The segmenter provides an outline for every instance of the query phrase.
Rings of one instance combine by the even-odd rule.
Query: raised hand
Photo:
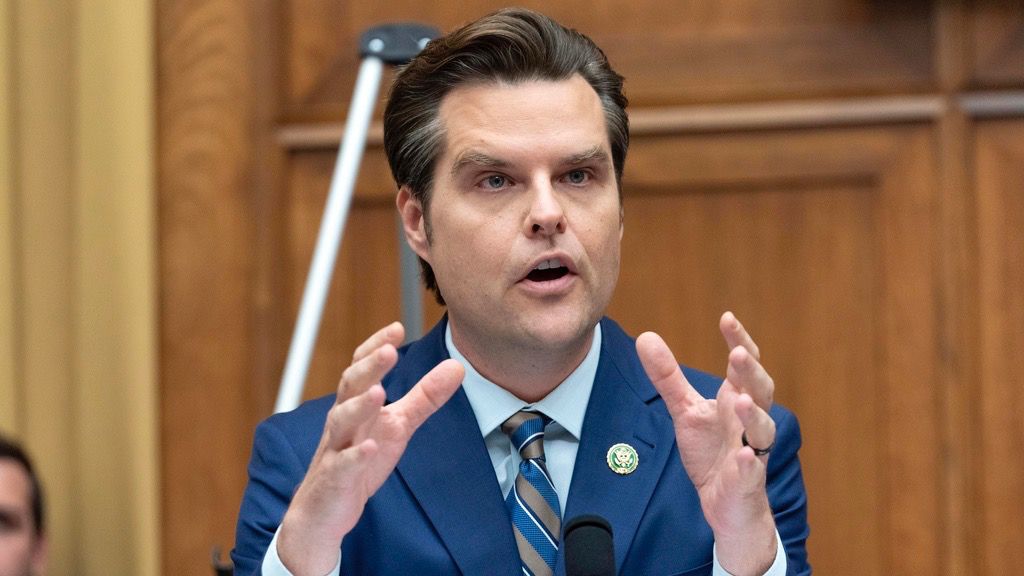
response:
[[[768,454],[755,454],[755,448],[762,452],[774,445],[775,425],[768,413],[773,401],[774,383],[759,362],[759,350],[749,335],[732,313],[726,312],[720,320],[720,329],[730,350],[725,379],[715,399],[706,399],[692,387],[683,374],[674,356],[660,336],[648,331],[637,338],[637,351],[646,372],[662,396],[672,417],[681,459],[689,476],[698,490],[704,514],[715,535],[717,553],[723,568],[735,575],[764,573],[771,565],[776,553],[775,527],[765,489]],[[744,446],[741,439],[745,433],[749,446]]]
[[[404,338],[404,327],[396,322],[378,331],[356,349],[352,363],[343,373],[337,392],[337,401],[328,414],[321,440],[307,472],[284,517],[278,538],[278,554],[285,566],[296,576],[308,574],[319,576],[330,571],[336,563],[341,540],[357,523],[367,501],[380,487],[395,467],[415,430],[451,397],[465,376],[462,366],[454,360],[446,360],[429,372],[400,400],[385,406],[385,393],[380,381],[397,362],[397,347]]]

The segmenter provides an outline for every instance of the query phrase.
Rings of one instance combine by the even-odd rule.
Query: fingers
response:
[[[769,410],[773,402],[774,388],[774,383],[771,377],[753,355],[744,346],[737,346],[730,351],[727,372],[727,379],[739,392],[748,394],[758,406],[765,410]]]
[[[364,439],[366,430],[372,427],[374,422],[379,415],[385,399],[385,392],[380,384],[375,384],[364,392],[332,407],[328,414],[325,426],[327,445],[330,449],[337,451],[343,450]]]
[[[727,311],[721,316],[719,328],[730,350],[739,346],[745,348],[756,359],[760,360],[760,353],[758,347],[746,330],[732,312]]]
[[[384,374],[393,367],[397,359],[396,349],[402,342],[404,338],[404,328],[400,322],[394,322],[379,330],[358,346],[353,354],[353,363],[343,374],[337,390],[337,403],[341,403],[364,392],[375,383],[380,381]]]
[[[354,364],[385,344],[389,344],[396,348],[401,344],[404,339],[404,328],[400,322],[394,322],[389,325],[379,330],[356,348],[353,354],[353,362]]]
[[[766,448],[772,445],[775,439],[775,424],[767,412],[772,406],[774,394],[774,381],[759,361],[760,355],[758,347],[745,329],[732,312],[725,312],[720,321],[720,329],[730,349],[727,371],[727,379],[740,393],[735,405],[734,409],[745,429],[749,445],[755,448]]]
[[[660,336],[652,332],[647,332],[640,335],[636,341],[637,352],[646,373],[669,407],[671,412],[689,406],[703,398],[694,390],[681,371],[675,358],[668,346]]]
[[[734,409],[736,414],[743,426],[748,444],[751,448],[766,449],[772,446],[775,442],[776,426],[769,414],[754,402],[748,394],[741,394],[737,399]],[[767,459],[767,454],[762,457]]]
[[[420,426],[426,419],[448,401],[461,384],[465,371],[461,364],[454,360],[448,359],[439,364],[429,372],[402,398],[391,405],[395,411],[399,412],[405,417],[410,433]]]
[[[371,351],[348,367],[343,373],[337,391],[337,403],[341,403],[363,393],[373,385],[380,382],[383,377],[395,364],[398,358],[397,351],[392,343],[386,342],[379,347]]]
[[[354,356],[357,360],[344,371],[338,388],[336,404],[328,413],[323,444],[337,452],[364,441],[372,434],[373,427],[381,415],[386,396],[380,381],[396,364],[398,357],[393,341],[400,341],[404,331],[399,323],[394,323],[375,334],[358,348]],[[402,416],[406,424],[406,429],[409,435],[449,399],[461,383],[465,371],[458,362],[449,359],[436,366],[407,394],[387,409]]]

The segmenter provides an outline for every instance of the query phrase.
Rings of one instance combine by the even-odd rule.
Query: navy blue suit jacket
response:
[[[700,507],[698,496],[680,461],[670,415],[640,364],[633,340],[611,320],[603,319],[601,359],[583,425],[583,429],[563,519],[594,513],[607,519],[613,527],[615,555],[619,574],[668,575],[711,574],[713,536]],[[406,575],[415,574],[521,575],[511,523],[484,441],[466,395],[461,388],[413,436],[396,469],[368,503],[358,524],[342,541],[342,574]],[[305,403],[293,412],[273,416],[258,426],[232,555],[238,575],[258,574],[262,558],[317,447],[327,413],[335,398],[330,396]],[[768,464],[766,489],[788,557],[789,574],[810,574],[805,545],[808,532],[805,491],[797,453],[801,437],[795,416],[777,405],[770,412],[777,425],[777,442]],[[399,362],[383,381],[389,402],[401,397],[427,372],[447,357],[444,319],[427,336],[401,349]],[[619,441],[632,445],[639,454],[639,467],[630,475],[615,474],[606,463],[606,451]],[[691,384],[706,397],[714,396],[721,380],[691,369],[683,369]],[[564,562],[560,552],[556,574],[564,574]]]

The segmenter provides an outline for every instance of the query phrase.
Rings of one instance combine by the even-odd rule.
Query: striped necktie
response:
[[[522,564],[522,573],[527,576],[550,576],[553,572],[559,543],[561,516],[559,501],[546,467],[543,446],[544,429],[549,419],[540,413],[520,410],[502,424],[502,431],[510,437],[512,444],[519,452],[522,459],[514,485],[506,499],[506,504],[510,512],[515,536]]]

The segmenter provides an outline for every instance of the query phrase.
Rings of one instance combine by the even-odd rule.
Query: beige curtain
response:
[[[51,547],[51,575],[157,575],[159,569],[158,424],[156,376],[156,295],[154,159],[154,20],[152,3],[114,0],[0,0],[0,431],[22,438],[38,463],[48,495]]]

